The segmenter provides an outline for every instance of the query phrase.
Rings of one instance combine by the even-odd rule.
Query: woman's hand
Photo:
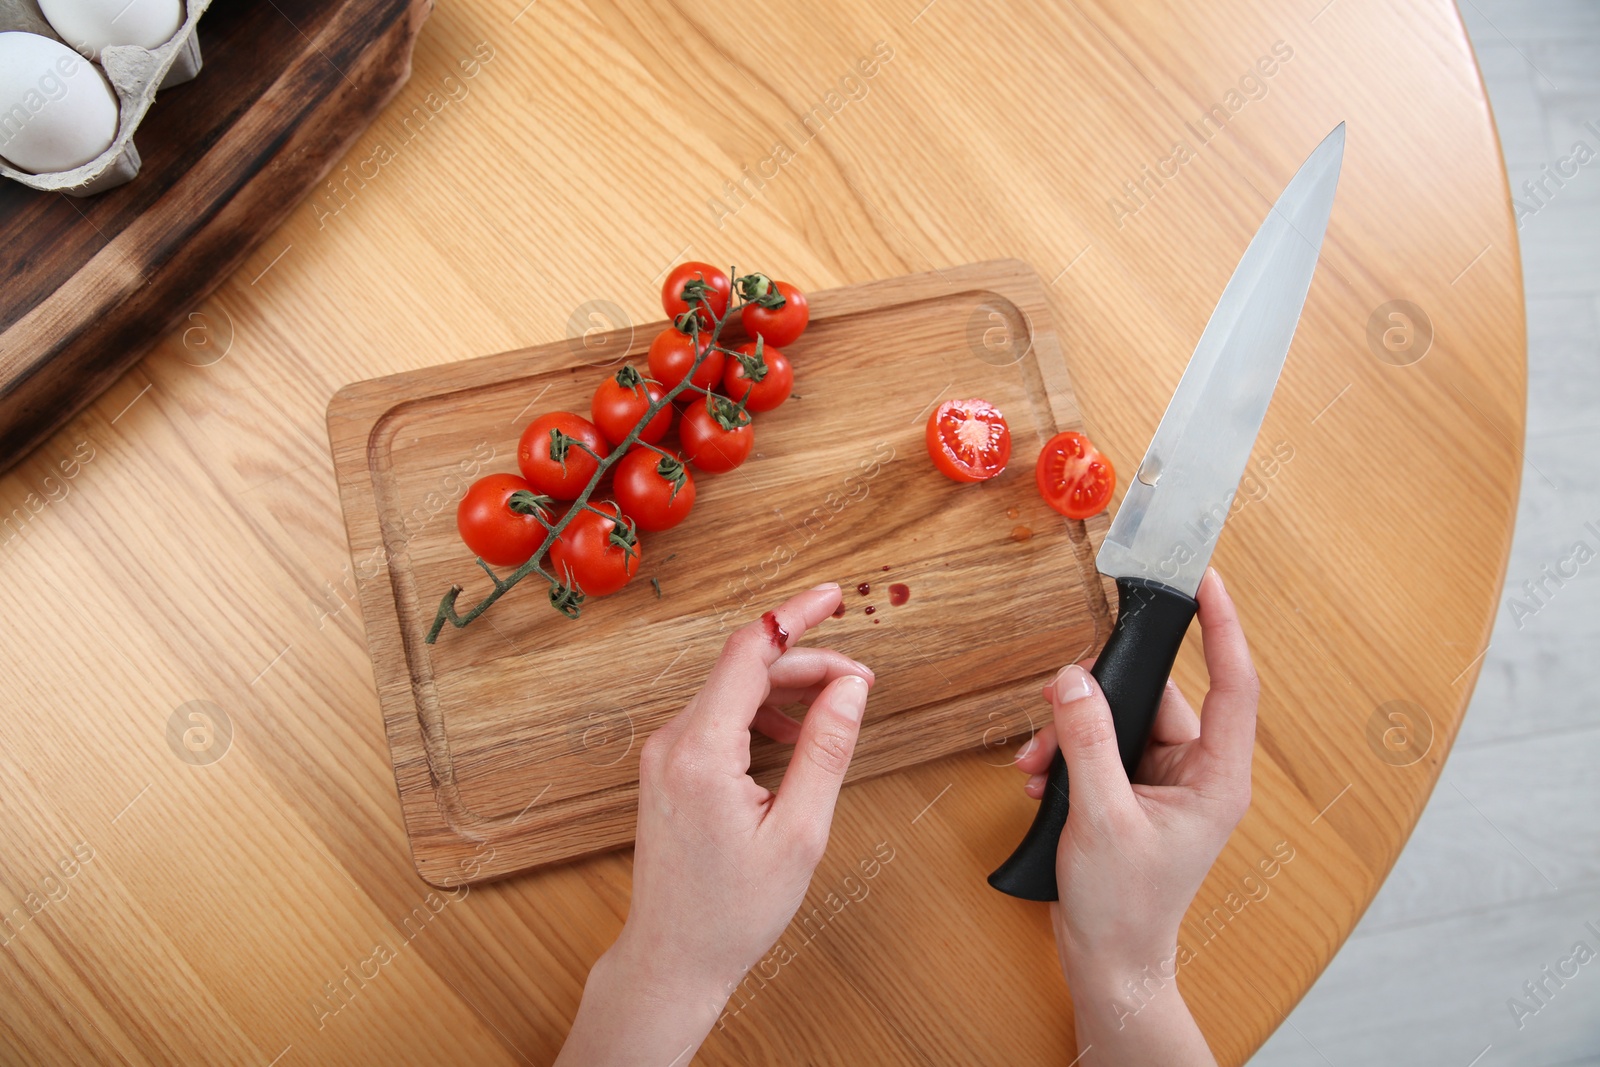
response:
[[[1020,749],[1015,764],[1029,775],[1027,793],[1039,797],[1059,739],[1063,739],[1071,803],[1056,862],[1060,901],[1051,908],[1058,949],[1073,996],[1080,1049],[1093,1043],[1106,1062],[1185,1064],[1214,1062],[1171,980],[1180,921],[1217,856],[1248,807],[1259,685],[1233,604],[1213,569],[1199,587],[1199,614],[1210,686],[1198,718],[1175,685],[1169,682],[1147,748],[1131,786],[1123,768],[1108,704],[1091,674],[1080,665],[1068,665],[1043,691],[1053,710],[1053,722]],[[1128,980],[1155,996],[1147,1002],[1129,996]],[[1146,968],[1171,995],[1163,996],[1149,983]]]
[[[643,746],[631,906],[618,942],[596,963],[560,1062],[592,1064],[684,1063],[709,1030],[735,986],[774,943],[797,911],[825,849],[836,799],[855,744],[873,674],[867,667],[832,650],[797,646],[807,630],[828,619],[841,600],[840,588],[832,583],[801,593],[731,636],[701,689],[681,714],[658,729]],[[796,746],[777,795],[759,785],[749,776],[751,728]],[[800,724],[779,709],[796,702],[810,705]]]

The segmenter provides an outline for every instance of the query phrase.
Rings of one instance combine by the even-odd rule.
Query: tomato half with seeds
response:
[[[630,364],[625,364],[617,373],[603,380],[597,388],[591,404],[591,419],[612,447],[618,445],[633,431],[651,404],[661,399],[665,392],[664,387],[646,379]],[[673,414],[669,403],[663,406],[639,432],[638,440],[648,443],[660,442],[670,428]]]
[[[1072,519],[1086,519],[1103,511],[1110,503],[1116,483],[1115,467],[1082,433],[1067,431],[1056,435],[1047,442],[1037,460],[1035,470],[1037,486],[1042,497],[1055,510]]]
[[[761,336],[767,344],[784,348],[797,341],[809,323],[809,305],[805,294],[787,282],[775,281],[771,284],[781,302],[777,307],[766,306],[767,300],[748,303],[741,309],[741,320],[751,338]]]
[[[956,482],[973,483],[993,478],[1003,471],[1010,457],[1011,443],[1009,428],[1002,413],[985,399],[949,400],[939,405],[930,416],[926,427],[926,443],[931,459],[938,470]]]
[[[523,476],[537,492],[562,500],[576,500],[599,466],[596,457],[604,458],[610,451],[601,431],[593,424],[575,413],[560,411],[542,415],[528,425],[521,437],[518,450],[518,463]]]
[[[727,359],[725,372],[722,381],[724,392],[734,401],[744,400],[747,411],[759,413],[774,410],[791,395],[793,384],[793,370],[789,359],[776,347],[770,344],[748,343],[737,347],[733,358]]]
[[[545,538],[551,517],[548,497],[539,497],[524,478],[508,473],[496,473],[480,478],[471,485],[458,506],[457,517],[459,533],[467,547],[487,563],[503,567],[518,567],[527,562]]]
[[[653,340],[647,356],[650,376],[658,382],[663,390],[670,390],[690,374],[690,368],[694,367],[697,351],[694,337],[669,326]],[[691,378],[691,384],[704,389],[713,389],[723,377],[725,356],[719,348],[709,348]],[[702,350],[709,347],[711,337],[707,331],[699,335]]]
[[[703,262],[689,261],[676,266],[668,275],[663,284],[662,293],[662,305],[668,316],[675,321],[690,310],[691,303],[695,302],[702,325],[709,328],[726,313],[732,287],[729,276],[714,266]],[[697,292],[703,299],[703,304],[690,300]],[[711,316],[705,311],[709,307]]]
[[[613,495],[623,511],[640,530],[655,532],[670,529],[683,521],[692,509],[696,493],[694,481],[682,459],[646,448],[636,448],[629,451],[614,467]]]
[[[620,590],[637,572],[642,558],[638,537],[614,502],[607,501],[594,505],[602,514],[586,509],[575,514],[550,549],[549,557],[555,576],[569,587],[574,585],[587,597],[605,596]]]
[[[685,454],[693,465],[708,473],[722,473],[733,470],[745,461],[753,447],[753,426],[749,414],[725,398],[713,395],[692,403],[685,409],[679,424],[679,437]]]

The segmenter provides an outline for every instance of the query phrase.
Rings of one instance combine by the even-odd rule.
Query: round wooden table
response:
[[[0,482],[6,510],[32,491],[48,501],[0,551],[5,609],[4,1003],[0,1058],[16,1061],[549,1063],[559,1047],[589,966],[613,938],[628,908],[628,852],[442,894],[412,871],[359,618],[322,418],[331,394],[345,382],[561,338],[587,301],[610,300],[635,322],[657,318],[652,281],[679,258],[774,265],[812,289],[1005,256],[1031,261],[1045,280],[1088,428],[1124,472],[1133,471],[1215,301],[1270,202],[1309,150],[1342,119],[1349,145],[1321,265],[1259,445],[1260,468],[1215,557],[1239,604],[1263,680],[1254,804],[1197,896],[1183,929],[1182,989],[1222,1063],[1247,1060],[1313,982],[1374,896],[1428,798],[1476,680],[1505,566],[1521,464],[1525,371],[1518,247],[1491,114],[1455,7],[1348,0],[1221,4],[1018,3],[1003,11],[961,0],[729,7],[442,3],[420,37],[412,80],[352,151],[343,166],[227,283],[133,372]],[[876,849],[894,857],[760,994],[735,1003],[700,1055],[703,1063],[1065,1063],[1073,1057],[1069,1002],[1042,907],[1000,896],[983,883],[1033,812],[1002,752],[974,752],[847,787],[813,893],[833,891]],[[1204,690],[1196,634],[1175,671],[1187,693]]]

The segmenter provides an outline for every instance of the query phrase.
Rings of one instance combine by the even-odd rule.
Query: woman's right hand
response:
[[[1210,569],[1198,592],[1200,621],[1210,685],[1198,718],[1174,683],[1168,683],[1147,750],[1131,785],[1123,768],[1109,705],[1090,672],[1077,663],[1064,668],[1042,693],[1052,706],[1053,722],[1020,749],[1015,764],[1030,776],[1026,788],[1030,796],[1042,796],[1046,772],[1060,741],[1068,771],[1070,810],[1057,855],[1058,903],[1051,905],[1058,950],[1074,999],[1080,1048],[1094,1043],[1100,1051],[1126,1047],[1128,1058],[1108,1054],[1108,1062],[1211,1063],[1211,1057],[1171,981],[1172,996],[1141,1006],[1134,1022],[1121,1007],[1128,979],[1142,980],[1147,967],[1158,974],[1173,975],[1179,924],[1216,857],[1248,807],[1259,684],[1233,603],[1216,572]],[[1124,1046],[1146,1029],[1151,1040],[1181,1043]]]

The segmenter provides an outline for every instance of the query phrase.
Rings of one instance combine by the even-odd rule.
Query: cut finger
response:
[[[684,741],[721,753],[748,755],[749,728],[759,707],[766,701],[770,689],[769,671],[790,646],[799,641],[807,631],[829,617],[842,598],[838,584],[829,583],[798,594],[732,634],[711,669],[704,685],[685,711]]]

